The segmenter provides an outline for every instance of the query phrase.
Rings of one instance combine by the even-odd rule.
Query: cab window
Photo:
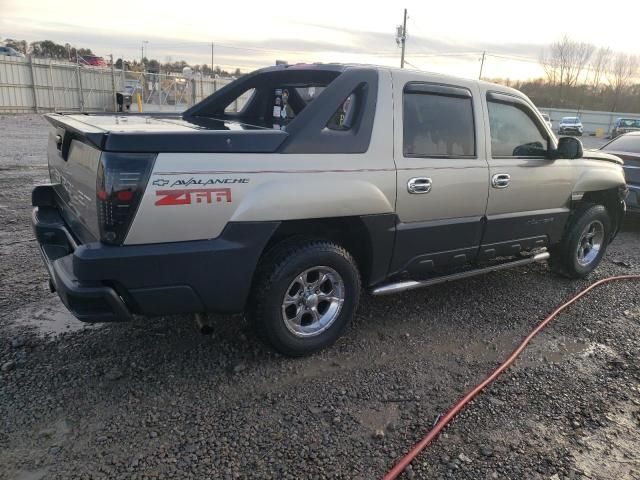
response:
[[[504,102],[488,101],[492,157],[546,157],[548,140],[532,117],[533,113],[529,115],[526,111],[524,106]]]
[[[471,95],[453,95],[430,93],[427,86],[424,92],[414,91],[405,91],[403,98],[403,151],[405,157],[432,157],[436,158],[457,157],[475,157],[475,132],[472,101]],[[447,91],[445,86],[442,90]]]

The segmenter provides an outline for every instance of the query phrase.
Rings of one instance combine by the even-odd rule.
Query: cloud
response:
[[[278,30],[278,35],[271,38],[251,40],[233,40],[216,42],[214,52],[216,64],[228,69],[239,67],[245,71],[272,64],[279,58],[291,62],[337,61],[397,65],[400,53],[396,45],[394,32],[365,31],[330,25],[292,20],[295,30],[308,32],[307,38],[287,38],[288,30]],[[121,56],[128,59],[140,59],[142,42],[146,40],[145,51],[148,57],[164,61],[169,57],[173,60],[184,60],[193,64],[211,63],[211,43],[192,41],[172,35],[111,32],[107,29],[85,29],[69,23],[59,22],[36,22],[26,18],[6,17],[0,20],[0,29],[4,36],[30,41],[48,39],[58,42],[91,48],[96,53],[103,56],[112,54],[117,58]],[[438,66],[451,65],[449,59],[437,55],[459,55],[458,63],[468,62],[470,69],[475,69],[479,52],[486,51],[494,54],[530,57],[534,63],[541,47],[537,44],[525,43],[500,43],[478,42],[425,34],[415,25],[408,27],[407,60],[413,64],[431,69]]]

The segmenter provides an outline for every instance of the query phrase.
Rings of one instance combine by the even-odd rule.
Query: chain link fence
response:
[[[0,56],[0,113],[61,112],[110,112],[117,111],[117,93],[131,94],[132,100],[131,111],[138,111],[137,96],[139,96],[142,112],[180,112],[200,101],[234,80],[232,79],[203,77],[197,73],[189,77],[177,74],[161,74],[136,72],[117,69],[56,62],[28,57],[24,58]],[[238,111],[250,95],[246,94],[235,103],[229,106],[229,111]]]

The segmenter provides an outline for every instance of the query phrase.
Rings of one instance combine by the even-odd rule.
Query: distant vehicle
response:
[[[618,118],[615,122],[613,126],[611,131],[610,138],[613,139],[623,134],[635,131],[640,131],[640,119]]]
[[[127,93],[133,97],[137,93],[143,94],[142,93],[142,84],[140,80],[136,79],[126,79],[125,81],[125,85],[124,89],[126,93]]]
[[[580,117],[563,117],[560,122],[558,132],[560,135],[567,134],[575,134],[582,137],[583,131],[583,126],[579,118]]]
[[[21,57],[25,57],[25,55],[11,47],[5,46],[0,46],[0,56]]]
[[[544,113],[541,113],[541,115],[549,128],[552,129],[552,123],[549,115]]]
[[[626,201],[629,211],[640,213],[640,131],[621,135],[604,145],[601,150],[621,158],[624,162],[624,166],[625,175],[629,192]]]
[[[78,56],[78,63],[90,66],[107,67],[108,65],[104,59],[100,57],[93,55],[84,55],[82,56]]]

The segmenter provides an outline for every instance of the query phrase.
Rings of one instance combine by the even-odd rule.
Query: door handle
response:
[[[493,188],[500,189],[507,188],[510,184],[510,180],[511,178],[509,174],[496,174],[492,176],[492,178],[491,183]]]
[[[414,177],[409,180],[407,184],[407,189],[409,193],[414,194],[425,194],[430,192],[432,187],[432,179],[425,177]]]

